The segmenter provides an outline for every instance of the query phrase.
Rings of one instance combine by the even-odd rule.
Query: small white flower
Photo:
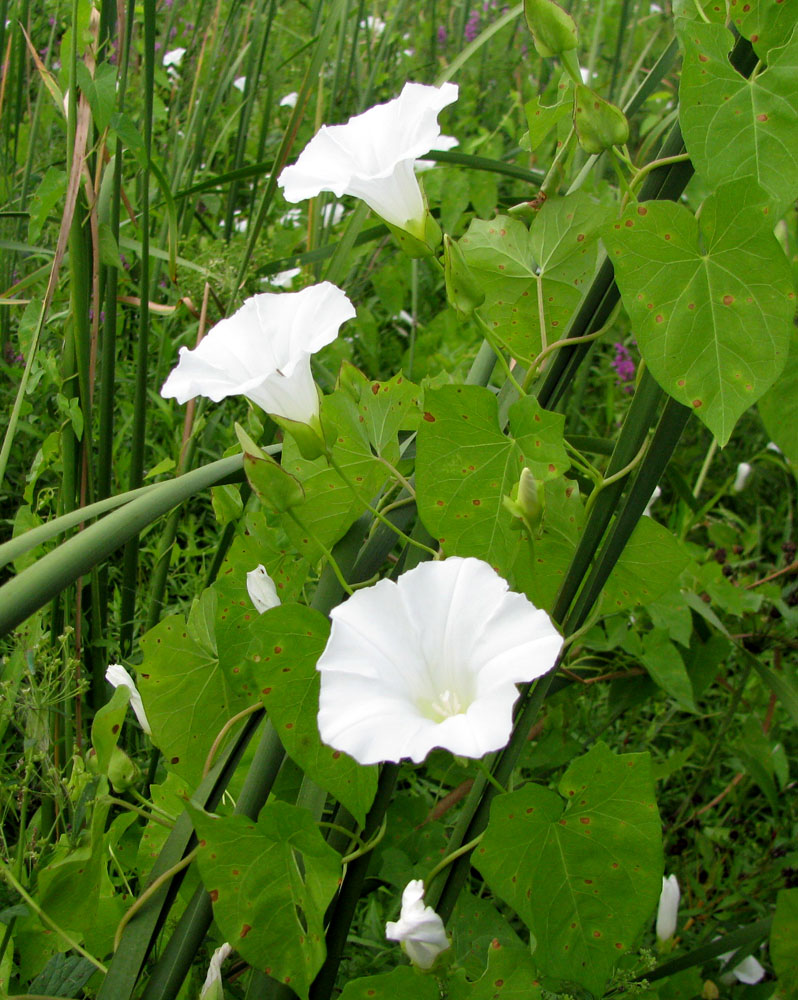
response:
[[[109,664],[104,679],[114,687],[124,686],[130,689],[130,705],[143,731],[149,735],[152,733],[143,705],[142,699],[133,679],[127,670],[121,664]]]
[[[766,971],[754,956],[749,955],[735,965],[721,976],[721,980],[728,986],[736,980],[747,985],[753,985],[760,982],[766,976]],[[726,965],[731,962],[737,953],[737,949],[718,956],[719,961]]]
[[[659,498],[662,492],[660,486],[656,485],[654,490],[643,512],[642,516],[652,517],[651,511],[654,504]]]
[[[319,728],[322,741],[364,764],[407,758],[420,763],[433,747],[442,747],[457,755],[478,758],[507,744],[512,728],[512,710],[518,695],[517,684],[538,678],[554,666],[563,641],[544,611],[536,609],[523,595],[509,591],[508,584],[487,563],[475,558],[451,557],[445,560],[423,563],[393,581],[386,579],[359,591],[331,612],[332,633],[316,667],[321,673]]]
[[[226,942],[213,952],[204,984],[200,992],[200,1000],[223,1000],[223,990],[221,972],[222,965],[233,950],[230,944]]]
[[[377,17],[369,15],[365,20],[360,22],[360,27],[379,37],[384,32],[386,25],[384,21]]]
[[[301,274],[301,269],[297,267],[275,273],[275,274],[266,276],[263,280],[263,282],[273,287],[286,288],[290,287],[293,283],[294,278]]]
[[[242,76],[237,78],[233,81],[233,87],[237,89],[242,93],[244,92],[246,85],[246,76]]]
[[[302,214],[302,210],[298,208],[290,209],[279,218],[279,224],[289,228],[294,228],[301,219]]]
[[[165,53],[161,64],[166,68],[180,66],[184,55],[185,55],[186,49],[180,47]]]
[[[773,452],[777,454],[783,454],[779,446],[775,442],[771,441],[766,444],[766,450]]]
[[[249,298],[233,316],[220,320],[193,351],[182,346],[178,362],[161,389],[161,396],[183,403],[200,394],[217,402],[231,395],[244,395],[272,415],[307,424],[317,422],[319,413],[319,397],[310,369],[310,356],[337,337],[340,325],[355,316],[355,310],[345,293],[328,281],[291,293],[261,293]]]
[[[337,202],[333,202],[324,206],[321,215],[322,222],[325,227],[334,227],[341,221],[344,216],[345,212],[344,206]]]
[[[672,874],[667,878],[663,877],[661,894],[658,907],[656,926],[656,934],[658,939],[664,942],[670,940],[676,932],[678,910],[680,898],[680,889],[676,876]]]
[[[279,107],[284,107],[295,108],[298,98],[298,92],[290,92],[282,97],[279,103]]]
[[[736,476],[732,488],[735,493],[743,492],[754,468],[748,462],[742,462],[737,465]]]
[[[400,941],[403,948],[413,964],[423,970],[430,969],[440,953],[448,949],[450,945],[441,917],[429,906],[424,905],[424,884],[422,880],[414,880],[409,882],[403,893],[400,917],[398,922],[390,921],[386,923],[386,939]]]
[[[281,601],[277,593],[276,585],[261,563],[253,570],[247,573],[247,587],[248,593],[257,611],[261,614],[281,604]]]
[[[440,88],[409,82],[404,87],[399,97],[351,118],[343,125],[323,126],[303,151],[295,164],[284,169],[278,180],[288,201],[297,202],[316,196],[322,191],[331,191],[338,197],[347,194],[360,198],[388,223],[423,238],[426,211],[421,191],[414,172],[414,160],[433,149],[449,148],[457,141],[441,135],[437,117],[441,110],[457,99],[458,87],[446,82]]]

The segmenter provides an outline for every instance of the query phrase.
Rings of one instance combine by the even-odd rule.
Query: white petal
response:
[[[358,592],[332,612],[332,634],[316,667],[322,673],[318,722],[322,740],[365,764],[408,757],[420,763],[433,747],[443,747],[461,756],[479,757],[506,744],[512,728],[512,709],[518,695],[517,683],[541,676],[554,665],[563,641],[544,612],[535,608],[524,596],[509,592],[506,581],[481,560],[454,558],[421,564],[394,582],[387,579]]]
[[[279,107],[284,107],[295,108],[298,98],[298,92],[290,92],[282,97],[279,103]]]
[[[276,585],[262,564],[246,574],[248,593],[257,611],[262,614],[271,609],[280,605],[281,601],[277,593]]]
[[[130,705],[143,731],[151,736],[151,729],[145,712],[140,694],[131,675],[121,664],[110,664],[106,671],[105,678],[113,687],[124,686],[130,689]]]
[[[749,955],[734,967],[731,971],[734,976],[738,981],[747,985],[753,985],[760,982],[765,976],[766,971],[754,956]]]
[[[748,462],[740,462],[737,467],[735,480],[732,487],[733,491],[739,493],[745,488],[754,468]]]
[[[335,339],[341,324],[355,315],[354,307],[343,292],[328,281],[292,293],[262,293],[249,298],[234,315],[219,322],[194,350],[181,347],[179,361],[162,387],[161,395],[183,403],[197,395],[206,396],[217,402],[231,395],[245,395],[271,414],[305,422],[318,414],[318,397],[310,370],[309,356]]]

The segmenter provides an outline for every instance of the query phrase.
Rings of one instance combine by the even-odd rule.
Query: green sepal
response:
[[[485,292],[475,279],[458,244],[447,235],[443,236],[444,250],[444,270],[447,298],[460,319],[468,318],[485,300]]]
[[[265,505],[279,513],[283,513],[304,503],[305,493],[303,486],[297,478],[288,472],[270,456],[257,457],[244,453],[244,467],[249,483]]]
[[[442,239],[442,232],[436,220],[427,210],[424,218],[423,229],[419,227],[418,232],[414,233],[400,228],[383,220],[404,253],[411,258],[427,258],[433,256]]]
[[[577,27],[573,18],[558,4],[551,0],[524,0],[524,11],[526,22],[533,37],[536,50],[544,58],[558,56],[577,47]]]
[[[320,419],[317,417],[311,422],[306,423],[292,420],[286,417],[270,414],[273,421],[295,440],[302,456],[308,460],[313,460],[328,453],[328,448],[325,439]]]
[[[578,84],[575,89],[574,100],[574,125],[579,143],[583,150],[592,155],[597,155],[615,145],[624,145],[629,139],[629,127],[627,119],[621,109],[602,98],[591,89],[583,84]]]

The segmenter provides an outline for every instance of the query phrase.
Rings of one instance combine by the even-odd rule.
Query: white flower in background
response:
[[[121,664],[110,664],[106,670],[105,679],[115,688],[121,686],[127,687],[130,691],[130,705],[143,731],[151,736],[151,729],[145,712],[140,694],[131,675]]]
[[[199,1000],[223,1000],[224,996],[221,973],[221,966],[233,950],[230,944],[226,942],[214,951],[210,961],[205,981],[200,992]]]
[[[735,980],[747,985],[753,985],[758,983],[766,976],[766,970],[754,956],[749,955],[722,974],[721,981],[727,985],[731,985]],[[738,950],[734,950],[717,957],[724,965],[733,960]]]
[[[293,284],[294,278],[301,274],[301,269],[297,267],[283,271],[265,277],[261,280],[273,287],[288,288]]]
[[[360,29],[367,29],[367,30],[378,37],[385,31],[386,23],[378,17],[368,15],[365,20],[360,22]]]
[[[298,98],[298,92],[290,92],[282,97],[279,103],[280,107],[294,108],[296,106]]]
[[[276,585],[261,563],[254,570],[247,572],[247,591],[257,611],[261,614],[280,605],[281,601],[277,593]]]
[[[181,347],[179,361],[161,388],[161,396],[183,403],[200,394],[217,402],[231,395],[244,395],[268,413],[305,424],[317,422],[319,412],[318,393],[311,372],[309,356],[337,338],[340,325],[355,316],[355,310],[345,293],[328,281],[291,293],[260,293],[248,299],[234,315],[217,323],[194,350]]]
[[[662,492],[660,487],[658,484],[654,489],[648,502],[643,512],[642,516],[652,517],[651,511],[654,504],[659,498]]]
[[[246,85],[246,76],[242,76],[237,78],[233,81],[233,87],[240,91],[242,93],[244,92]]]
[[[279,218],[278,223],[289,228],[294,228],[301,219],[302,215],[302,210],[298,208],[290,209]]]
[[[186,49],[179,47],[164,54],[162,62],[163,67],[168,69],[171,68],[176,71],[177,67],[179,67],[186,52]]]
[[[448,949],[450,945],[441,917],[429,906],[424,905],[424,884],[422,880],[413,880],[408,883],[403,893],[400,917],[398,922],[390,921],[386,923],[386,939],[400,941],[403,949],[413,964],[423,970],[430,969],[440,953]]]
[[[766,450],[773,452],[780,455],[783,454],[779,446],[775,442],[771,441],[766,445]]]
[[[345,214],[345,210],[344,206],[337,202],[333,202],[324,206],[321,215],[322,222],[325,227],[333,227],[341,221]]]
[[[744,490],[753,471],[753,467],[748,462],[742,462],[737,465],[736,476],[732,488],[733,492],[738,493]]]
[[[680,889],[676,876],[672,874],[667,878],[663,877],[661,894],[658,907],[656,926],[656,934],[658,939],[663,942],[670,940],[676,932],[678,910],[680,898]]]
[[[487,563],[475,558],[450,558],[421,564],[393,581],[386,579],[359,591],[331,612],[332,632],[316,667],[321,673],[319,728],[322,741],[365,764],[409,758],[420,763],[433,747],[442,747],[457,755],[478,758],[507,744],[512,728],[512,708],[518,696],[517,684],[538,678],[554,666],[563,641],[545,612],[534,607],[525,596],[509,591],[508,584]]]
[[[351,118],[343,125],[323,126],[302,152],[295,164],[284,169],[278,180],[288,201],[297,202],[316,196],[322,191],[331,191],[338,197],[347,194],[360,198],[385,221],[423,239],[426,211],[422,194],[414,172],[414,160],[433,149],[449,149],[457,140],[441,135],[437,117],[441,110],[457,99],[458,87],[450,83],[443,84],[440,88],[408,82],[399,97]]]

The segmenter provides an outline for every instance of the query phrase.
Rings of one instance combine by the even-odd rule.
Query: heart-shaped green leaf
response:
[[[692,408],[724,446],[739,416],[759,398],[777,378],[786,361],[794,297],[789,265],[772,231],[773,217],[764,195],[750,182],[725,185],[703,203],[698,221],[686,207],[670,202],[650,202],[630,207],[605,234],[618,284],[642,353],[656,381],[675,399]]]
[[[262,809],[257,823],[242,816],[213,817],[196,809],[189,810],[200,842],[198,861],[201,877],[211,897],[215,919],[225,937],[242,957],[306,999],[310,985],[325,958],[324,913],[338,886],[341,873],[340,855],[325,843],[309,811],[281,802],[270,802]]]
[[[788,97],[798,89],[798,32],[794,32],[788,44],[771,52],[767,69],[748,79],[740,75],[729,62],[728,55],[734,43],[733,35],[722,25],[680,20],[677,24],[677,32],[685,54],[680,87],[680,123],[686,147],[697,172],[714,188],[732,180],[750,177],[766,191],[773,201],[776,218],[798,195],[798,104]]]
[[[600,998],[616,961],[628,950],[655,907],[660,894],[663,865],[660,819],[654,797],[648,754],[613,755],[604,743],[597,743],[587,754],[573,762],[558,785],[559,795],[547,787],[532,784],[494,799],[484,840],[474,853],[473,862],[495,892],[513,907],[529,928],[537,943],[533,959],[542,972],[565,981],[577,982]]]

